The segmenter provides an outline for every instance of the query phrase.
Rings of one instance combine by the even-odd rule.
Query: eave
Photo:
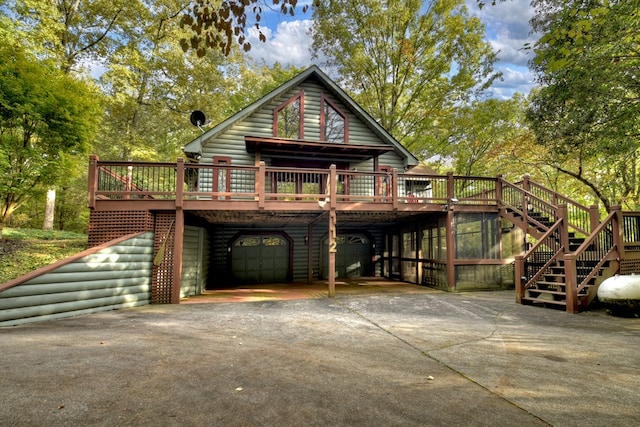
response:
[[[299,140],[245,136],[245,142],[246,148],[249,153],[254,153],[258,152],[263,155],[298,156],[302,155],[306,158],[327,158],[339,160],[357,160],[362,161],[377,157],[385,153],[394,151],[394,146],[376,145],[362,145],[352,144],[332,143],[317,141]]]

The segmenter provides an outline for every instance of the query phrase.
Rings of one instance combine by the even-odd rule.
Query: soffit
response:
[[[363,145],[336,143],[332,143],[316,141],[283,139],[279,138],[268,138],[247,136],[245,139],[246,150],[250,153],[254,153],[259,152],[264,155],[299,156],[307,158],[326,158],[346,160],[366,160],[377,157],[385,153],[394,151],[394,147],[385,145]]]

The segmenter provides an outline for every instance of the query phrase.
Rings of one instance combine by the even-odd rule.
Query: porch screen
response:
[[[498,215],[493,213],[464,213],[456,215],[455,220],[455,225],[456,229],[455,236],[456,259],[500,259],[500,240],[499,236],[500,226]]]

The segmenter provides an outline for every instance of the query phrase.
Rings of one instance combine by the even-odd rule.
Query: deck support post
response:
[[[329,184],[330,188],[329,195],[329,222],[328,245],[328,296],[331,298],[335,297],[335,271],[336,263],[337,241],[337,229],[336,225],[337,221],[336,204],[335,200],[336,196],[337,180],[336,165],[330,165],[330,173]]]
[[[577,278],[577,270],[576,255],[572,253],[568,254],[565,254],[564,258],[565,274],[565,288],[566,308],[566,312],[571,313],[578,313]]]
[[[184,192],[184,159],[179,158],[177,163],[176,186],[176,205],[175,218],[173,248],[173,280],[171,292],[171,304],[178,304],[180,300],[182,265],[184,226],[183,196]]]
[[[522,299],[525,295],[525,291],[524,286],[526,281],[525,270],[525,263],[523,255],[516,255],[515,258],[514,269],[515,281],[515,285],[516,303],[522,304]]]
[[[313,253],[313,244],[312,246],[313,238],[313,225],[308,223],[307,228],[307,235],[305,239],[305,242],[307,246],[307,285],[311,285],[312,281],[313,271],[312,267]]]
[[[450,291],[455,291],[455,258],[456,260],[455,251],[455,232],[454,219],[455,217],[452,203],[449,203],[446,218],[446,235],[447,255],[446,253],[447,261],[446,265],[447,279],[447,283]]]
[[[184,221],[184,212],[182,208],[177,208],[175,215],[173,255],[173,277],[171,293],[171,304],[178,304],[180,300],[181,282],[183,254]]]

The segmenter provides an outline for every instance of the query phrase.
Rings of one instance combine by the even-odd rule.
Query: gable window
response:
[[[304,107],[303,98],[304,92],[300,92],[295,96],[279,106],[274,111],[273,135],[276,137],[292,139],[303,139],[304,137],[303,121],[304,113]]]
[[[329,99],[323,94],[321,96],[321,137],[322,141],[337,143],[348,143],[348,120],[347,115],[343,112]]]

